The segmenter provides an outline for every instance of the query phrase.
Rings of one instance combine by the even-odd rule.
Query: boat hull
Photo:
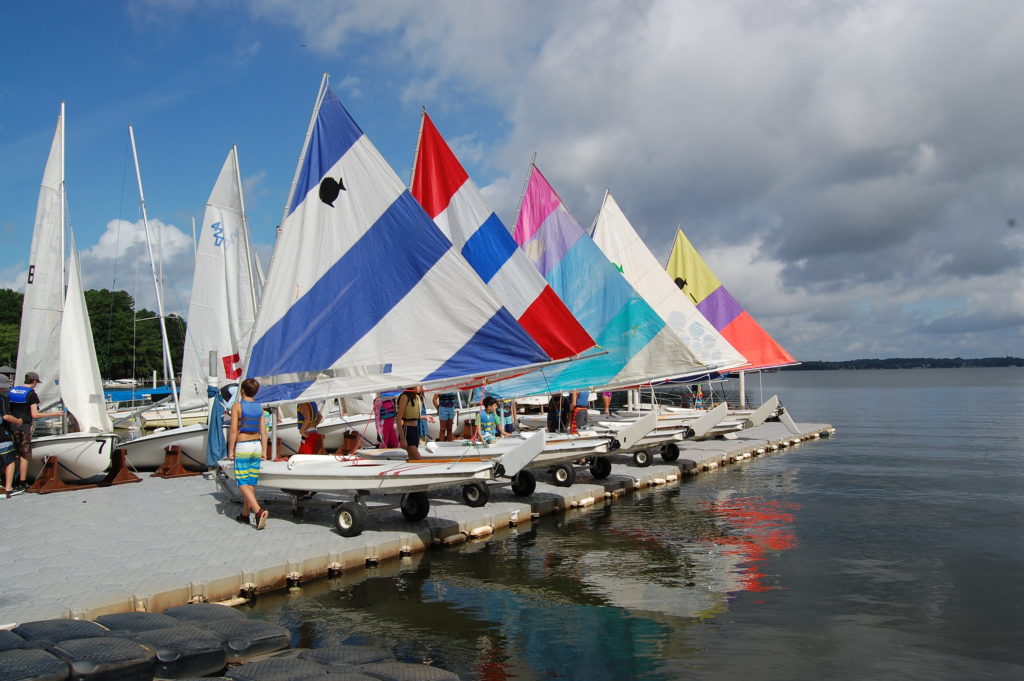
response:
[[[294,455],[287,461],[262,461],[260,469],[259,486],[281,489],[317,492],[351,493],[360,491],[388,494],[398,494],[443,489],[478,481],[483,482],[494,478],[494,461],[441,462],[392,460],[384,458],[366,458],[358,456],[339,457],[331,455]],[[220,465],[223,472],[234,481],[233,460],[221,460]]]
[[[32,444],[32,458],[29,465],[29,475],[34,478],[39,475],[46,457],[57,456],[59,464],[59,477],[65,482],[76,482],[97,476],[108,469],[112,450],[120,440],[116,435],[97,433],[72,433],[34,438]]]
[[[122,443],[122,447],[126,450],[128,464],[139,470],[156,470],[165,462],[165,448],[174,445],[179,446],[184,454],[181,458],[183,465],[190,470],[207,470],[205,461],[209,428],[204,424],[197,424],[149,434]]]

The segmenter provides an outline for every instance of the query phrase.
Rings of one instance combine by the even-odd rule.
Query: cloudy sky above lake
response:
[[[0,219],[8,256],[0,267],[0,286],[22,288],[38,188],[60,100],[67,100],[67,178],[69,205],[88,288],[128,288],[141,304],[153,305],[133,172],[126,126],[135,125],[149,214],[161,234],[170,309],[185,312],[191,280],[192,217],[201,222],[204,203],[231,144],[238,144],[253,237],[268,260],[322,72],[326,71],[343,104],[403,178],[409,178],[421,108],[426,109],[507,225],[512,223],[531,156],[582,224],[591,224],[607,187],[655,255],[664,261],[680,225],[732,293],[776,339],[800,360],[871,357],[1024,355],[1024,3],[1008,1],[566,0],[558,2],[357,2],[282,0],[149,0],[123,3],[70,3],[5,2],[4,78],[0,80]]]

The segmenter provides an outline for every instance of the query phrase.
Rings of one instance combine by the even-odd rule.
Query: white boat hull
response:
[[[155,470],[164,463],[166,447],[178,445],[184,453],[182,464],[189,470],[206,470],[206,454],[208,435],[208,427],[204,424],[196,424],[181,428],[157,432],[123,442],[121,446],[126,449],[128,465],[140,470]]]
[[[331,455],[294,455],[287,461],[262,461],[260,469],[259,486],[280,489],[339,493],[363,491],[378,493],[406,493],[442,489],[478,481],[492,480],[495,466],[493,460],[466,462],[440,462],[395,460],[383,458],[365,458],[360,456],[338,457]],[[233,460],[221,460],[220,467],[233,481]]]
[[[525,468],[533,470],[549,468],[551,466],[607,453],[610,440],[608,436],[585,430],[582,434],[545,433],[545,440],[543,449]],[[453,460],[480,458],[492,459],[500,457],[513,450],[527,439],[519,434],[502,437],[491,444],[471,443],[465,440],[449,442],[430,442],[420,447],[420,454],[425,460],[438,459]],[[370,454],[372,458],[405,458],[405,450],[370,450],[378,453]]]
[[[97,433],[72,433],[35,438],[32,442],[32,459],[29,466],[29,475],[34,478],[39,475],[46,457],[57,456],[59,464],[59,477],[65,482],[81,481],[98,475],[109,469],[111,450],[117,446],[119,439],[116,435]]]

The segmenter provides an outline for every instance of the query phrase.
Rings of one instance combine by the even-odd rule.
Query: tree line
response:
[[[878,369],[944,368],[985,367],[1024,367],[1024,358],[1007,356],[1005,357],[996,357],[969,359],[959,358],[898,358],[876,359],[860,359],[841,361],[807,361],[795,366],[785,368],[786,371],[803,370]]]
[[[163,357],[159,321],[155,312],[143,308],[135,310],[135,300],[126,291],[86,290],[85,295],[101,377],[105,380],[127,378],[134,378],[145,381],[151,377],[154,369],[162,380],[163,374]],[[0,289],[0,362],[15,367],[17,358],[23,299],[23,293],[9,289]],[[178,315],[168,315],[166,321],[172,360],[176,373],[181,370],[186,322]],[[56,367],[37,367],[37,372],[56,371]]]

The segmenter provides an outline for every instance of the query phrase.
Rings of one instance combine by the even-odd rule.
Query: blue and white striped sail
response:
[[[279,236],[255,326],[254,337],[245,374],[261,380],[260,402],[296,402],[418,384],[434,385],[472,378],[550,360],[500,303],[424,211],[328,87],[321,92],[290,204]]]

